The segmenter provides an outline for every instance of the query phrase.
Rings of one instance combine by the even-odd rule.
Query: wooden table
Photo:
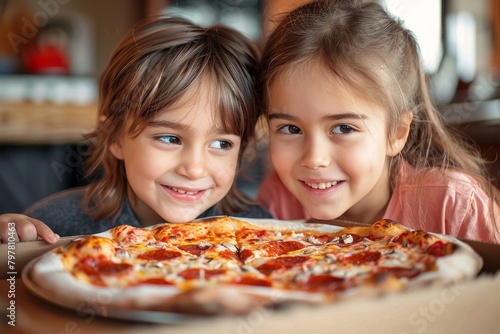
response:
[[[282,310],[259,309],[250,314],[230,317],[216,317],[182,323],[166,324],[156,324],[103,318],[59,307],[37,297],[28,290],[21,279],[0,281],[1,318],[0,329],[3,333],[24,333],[28,334],[47,333],[91,334],[104,333],[141,333],[148,334],[174,332],[179,334],[188,333],[218,334],[225,333],[288,333],[292,334],[319,333],[450,333],[500,333],[500,318],[498,314],[500,307],[500,276],[483,275],[474,281],[459,284],[449,287],[424,288],[416,291],[382,297],[355,300],[318,307],[296,306]],[[14,301],[15,309],[8,310],[7,306]],[[15,297],[9,296],[9,292],[15,293]]]

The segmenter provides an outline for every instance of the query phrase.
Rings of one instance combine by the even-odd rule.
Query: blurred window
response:
[[[220,23],[234,28],[255,41],[260,40],[262,33],[261,25],[262,15],[262,0],[181,0],[170,2],[172,3],[163,9],[162,14],[170,14],[180,16],[190,20],[202,26],[206,26]]]
[[[405,27],[413,32],[419,44],[423,61],[427,72],[430,73],[435,73],[438,69],[444,54],[443,45],[443,29],[442,25],[443,19],[443,8],[441,0],[383,0],[383,2],[390,13],[401,19]]]

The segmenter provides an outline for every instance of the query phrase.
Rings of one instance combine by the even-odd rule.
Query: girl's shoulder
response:
[[[23,213],[24,214],[43,222],[55,232],[61,236],[70,235],[78,235],[99,233],[121,224],[127,224],[135,226],[140,226],[128,205],[127,201],[123,202],[122,212],[119,217],[115,220],[111,218],[106,219],[94,220],[89,212],[87,212],[83,206],[83,200],[87,186],[81,187],[72,188],[58,192],[43,199],[35,203],[26,209]]]
[[[496,202],[491,200],[490,193],[471,175],[463,171],[452,169],[428,168],[417,170],[405,163],[401,170],[390,201],[385,213],[386,217],[393,219],[411,228],[425,230],[431,232],[446,234],[468,239],[496,243],[500,242],[500,222],[497,218],[492,219],[491,212],[496,218],[500,212],[500,208]]]
[[[253,203],[247,205],[244,210],[234,214],[234,216],[238,217],[257,218],[261,219],[266,218],[273,218],[273,217],[270,212],[261,205],[256,203],[254,205]]]
[[[433,167],[429,168],[416,169],[407,163],[403,163],[400,173],[397,180],[397,186],[403,187],[434,188],[438,188],[442,187],[447,188],[452,188],[458,191],[463,191],[467,192],[472,190],[481,189],[480,183],[471,175],[461,170],[451,168],[445,169]]]
[[[34,214],[45,211],[58,210],[69,210],[67,209],[75,210],[79,210],[82,202],[86,187],[75,187],[77,188],[72,188],[61,191],[48,196],[36,202],[27,208],[23,213],[33,217]]]

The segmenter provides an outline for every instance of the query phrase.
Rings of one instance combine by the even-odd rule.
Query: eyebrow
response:
[[[151,121],[148,125],[148,126],[153,127],[159,127],[170,128],[178,130],[189,130],[189,126],[174,122],[173,122],[161,120],[159,121]],[[226,131],[225,131],[222,127],[218,126],[213,128],[213,132],[217,134],[224,135],[230,135],[233,134]]]
[[[188,127],[185,125],[180,124],[175,122],[166,121],[160,120],[162,121],[151,121],[148,125],[148,126],[155,127],[163,127],[176,129],[183,130],[187,129]]]
[[[360,120],[361,119],[369,119],[367,118],[369,117],[364,114],[352,113],[343,113],[339,114],[335,114],[327,115],[322,118],[322,120],[327,121],[337,120],[354,119]],[[271,113],[268,117],[269,120],[276,119],[281,119],[293,121],[297,121],[300,120],[296,117],[285,113]]]

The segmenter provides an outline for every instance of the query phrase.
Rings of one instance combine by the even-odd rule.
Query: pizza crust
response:
[[[409,284],[408,289],[414,289],[426,285],[444,285],[456,282],[475,278],[483,266],[483,260],[470,246],[454,237],[432,233],[431,234],[437,237],[445,240],[454,244],[455,249],[452,255],[438,258],[437,261],[438,271],[425,273],[416,278]]]
[[[71,307],[77,307],[82,303],[94,303],[104,306],[131,308],[147,309],[158,303],[150,298],[166,298],[171,297],[179,292],[176,288],[168,286],[156,289],[152,286],[148,286],[144,285],[123,290],[84,284],[78,281],[68,272],[64,270],[60,255],[55,253],[49,252],[36,259],[29,271],[29,278],[41,288],[52,293],[56,299],[63,299],[69,302]]]

